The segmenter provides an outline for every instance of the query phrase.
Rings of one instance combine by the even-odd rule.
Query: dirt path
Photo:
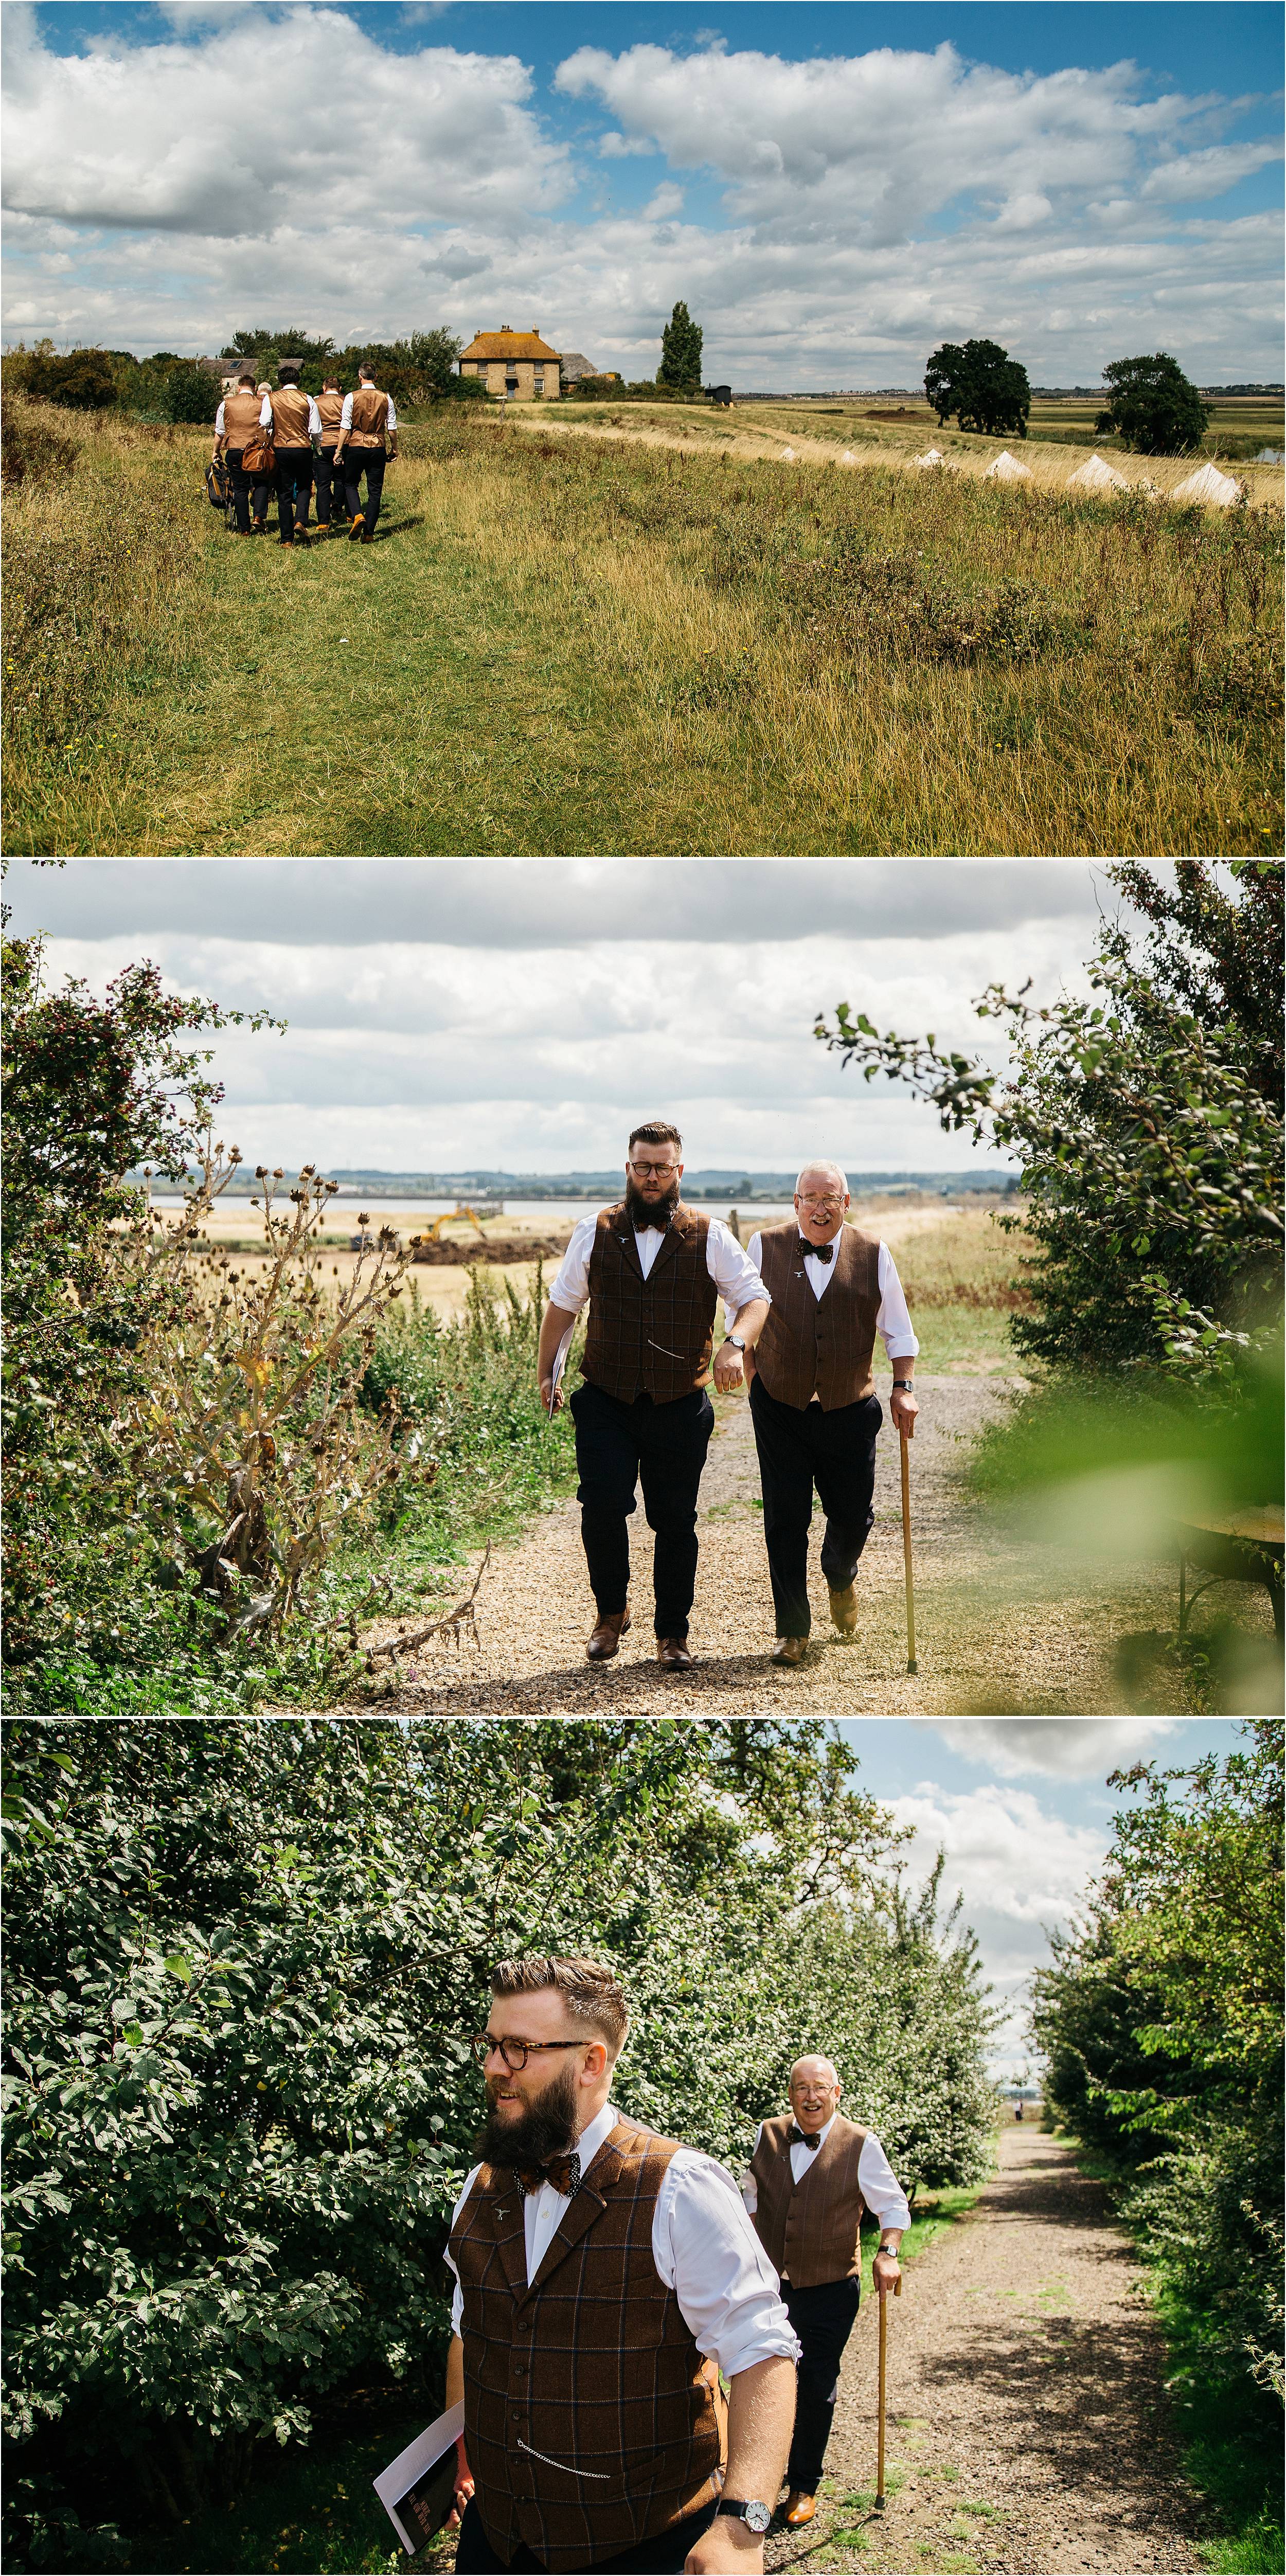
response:
[[[877,2345],[875,2303],[864,2308],[845,2360],[819,2515],[806,2535],[770,2538],[766,2563],[773,2570],[955,2571],[961,2576],[1076,2576],[1077,2571],[1109,2570],[1120,2576],[1195,2569],[1203,2510],[1179,2472],[1174,2428],[1164,2388],[1165,2346],[1137,2278],[1133,2248],[1111,2222],[1102,2189],[1081,2174],[1068,2148],[1030,2127],[1001,2131],[999,2171],[969,2215],[905,2271],[902,2295],[889,2309],[888,2506],[882,2518],[869,2511],[874,2484]]]
[[[594,1620],[574,1501],[557,1506],[494,1558],[479,1603],[479,1650],[428,1649],[408,1659],[381,1705],[406,1710],[548,1714],[722,1712],[785,1708],[824,1714],[1112,1713],[1121,1707],[1111,1676],[1112,1639],[1124,1629],[1163,1626],[1173,1618],[1165,1569],[1123,1566],[1111,1596],[1065,1584],[1058,1567],[986,1542],[959,1479],[965,1449],[1009,1400],[1001,1378],[920,1375],[921,1410],[912,1456],[919,1676],[907,1675],[898,1450],[887,1421],[877,1449],[876,1518],[859,1573],[860,1625],[852,1646],[834,1639],[819,1565],[820,1517],[815,1517],[810,1559],[814,1649],[802,1671],[772,1666],[773,1622],[752,1427],[744,1397],[722,1403],[701,1492],[700,1560],[691,1639],[700,1661],[690,1676],[663,1675],[655,1664],[652,1634],[651,1539],[639,1508],[631,1525],[634,1624],[617,1661],[588,1666],[583,1647]],[[398,1621],[386,1618],[367,1633],[372,1644],[393,1637]],[[353,1710],[370,1706],[370,1695],[346,1702]]]

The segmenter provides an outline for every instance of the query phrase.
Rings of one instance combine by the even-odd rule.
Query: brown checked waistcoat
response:
[[[352,397],[351,426],[347,443],[350,447],[379,448],[384,445],[388,408],[388,395],[369,387],[359,387]]]
[[[827,2138],[796,2185],[792,2173],[789,2133],[795,2123],[789,2115],[765,2121],[750,2167],[758,2192],[753,2224],[773,2266],[793,2287],[804,2289],[854,2276],[860,2271],[859,2230],[865,2206],[858,2178],[859,2160],[868,2131],[836,2114]]]
[[[714,2397],[693,2337],[652,2256],[652,2227],[657,2196],[676,2145],[619,2119],[565,2211],[530,2286],[527,2282],[523,2194],[512,2173],[483,2165],[452,2232],[449,2247],[462,2284],[466,2447],[480,2513],[491,2548],[508,2566],[522,2542],[551,2570],[581,2569],[622,2553],[683,2519],[715,2496],[720,2444]]]
[[[624,1202],[599,1213],[589,1264],[590,1308],[582,1375],[600,1390],[629,1403],[645,1391],[657,1403],[671,1402],[707,1383],[718,1291],[707,1267],[708,1218],[679,1203],[645,1282],[632,1225]]]
[[[794,1221],[761,1230],[760,1274],[773,1303],[755,1349],[755,1368],[768,1393],[777,1401],[802,1410],[816,1395],[826,1412],[860,1401],[875,1392],[871,1366],[879,1305],[878,1242],[845,1225],[834,1245],[834,1273],[821,1299],[816,1297],[798,1249],[799,1229]]]

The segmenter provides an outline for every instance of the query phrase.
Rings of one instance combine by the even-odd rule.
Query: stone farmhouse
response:
[[[460,376],[482,378],[489,395],[523,400],[559,398],[561,387],[559,354],[547,345],[537,330],[517,332],[506,326],[494,332],[479,331],[459,359]]]

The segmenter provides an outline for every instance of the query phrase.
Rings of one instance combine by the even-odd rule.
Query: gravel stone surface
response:
[[[971,2211],[904,2271],[902,2296],[889,2302],[885,2513],[872,2511],[876,2458],[877,2304],[866,2302],[847,2350],[818,2516],[801,2534],[771,2534],[766,2563],[770,2570],[864,2569],[893,2576],[1080,2576],[1080,2570],[1147,2576],[1199,2567],[1195,2539],[1210,2519],[1179,2470],[1175,2424],[1164,2386],[1165,2348],[1129,2243],[1113,2224],[1102,2188],[1080,2172],[1068,2147],[1030,2126],[1002,2128],[999,2170]]]
[[[591,1667],[583,1652],[594,1618],[574,1500],[551,1508],[515,1544],[496,1551],[478,1602],[479,1648],[425,1647],[351,1694],[345,1707],[470,1713],[653,1714],[791,1709],[816,1714],[1120,1713],[1121,1701],[1110,1670],[1113,1642],[1123,1629],[1172,1626],[1174,1584],[1166,1568],[1123,1566],[1109,1596],[1030,1549],[1005,1546],[984,1531],[961,1483],[962,1462],[984,1425],[1004,1410],[1012,1391],[1000,1376],[919,1376],[921,1411],[911,1455],[918,1675],[908,1676],[898,1444],[887,1418],[878,1442],[874,1526],[859,1568],[860,1627],[852,1645],[835,1638],[820,1570],[821,1518],[815,1512],[810,1556],[814,1643],[805,1667],[791,1671],[771,1664],[774,1630],[752,1425],[744,1396],[721,1400],[701,1493],[699,1570],[690,1641],[700,1661],[690,1675],[664,1674],[656,1664],[652,1632],[651,1539],[640,1505],[631,1523],[633,1625],[616,1660]],[[400,1621],[385,1616],[366,1632],[371,1645],[392,1638]]]

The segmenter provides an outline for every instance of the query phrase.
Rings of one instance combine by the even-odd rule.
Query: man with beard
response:
[[[552,1372],[560,1343],[587,1301],[590,1309],[581,1385],[572,1396],[583,1540],[598,1615],[586,1650],[591,1661],[613,1657],[630,1622],[628,1522],[641,1478],[646,1518],[654,1534],[655,1629],[658,1661],[667,1669],[690,1669],[694,1660],[687,1642],[697,1563],[696,1513],[698,1490],[714,1419],[708,1387],[715,1309],[722,1294],[729,1313],[728,1333],[713,1363],[714,1384],[725,1392],[743,1383],[742,1353],[752,1348],[768,1315],[769,1300],[757,1270],[726,1226],[682,1204],[682,1139],[674,1125],[656,1119],[631,1132],[623,1201],[577,1224],[554,1284],[540,1335],[537,1370],[545,1408],[560,1409]]]
[[[501,2570],[645,2570],[645,2576],[757,2576],[791,2438],[798,2347],[769,2264],[728,2173],[711,2158],[668,2141],[616,2112],[608,2093],[628,2024],[624,1993],[611,1970],[588,1958],[526,1957],[496,1968],[487,2031],[473,2044],[486,2078],[487,2119],[476,2164],[455,2206],[446,2259],[457,2278],[445,2402],[466,2406],[457,2464],[458,2576]],[[717,2371],[728,2379],[726,2468],[722,2477]]]

